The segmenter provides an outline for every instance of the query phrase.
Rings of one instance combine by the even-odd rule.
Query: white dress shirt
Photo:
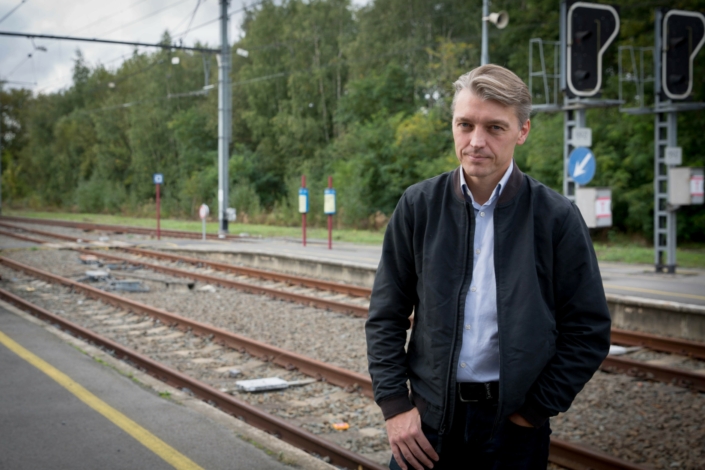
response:
[[[461,187],[466,199],[472,203],[475,215],[475,229],[472,249],[473,259],[473,268],[472,281],[468,290],[465,301],[462,342],[457,371],[457,382],[484,382],[499,381],[499,344],[497,314],[496,284],[494,260],[494,231],[493,216],[497,201],[513,170],[513,161],[485,204],[481,205],[475,201],[466,183],[462,166],[459,173]]]

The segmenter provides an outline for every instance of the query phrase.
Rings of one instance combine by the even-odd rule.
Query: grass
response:
[[[632,244],[613,243],[608,244],[595,242],[594,246],[597,254],[598,260],[609,262],[618,262],[640,264],[654,264],[654,248]],[[705,247],[697,245],[689,245],[685,247],[678,247],[676,251],[676,258],[677,266],[683,268],[705,268]]]
[[[156,218],[141,218],[118,215],[54,212],[21,211],[8,209],[4,209],[3,214],[8,216],[27,217],[93,223],[121,225],[128,225],[156,229]],[[253,224],[231,223],[228,231],[233,234],[246,233],[253,236],[270,237],[281,237],[302,238],[301,227],[291,227]],[[384,231],[373,231],[350,229],[333,229],[333,240],[337,241],[366,244],[381,244],[383,239]],[[202,232],[202,221],[196,220],[161,219],[160,225],[162,229]],[[312,228],[308,227],[307,232],[307,239],[327,239],[328,235],[326,228]],[[218,229],[217,221],[206,222],[206,232],[211,233],[217,233]]]
[[[616,262],[640,264],[654,264],[654,248],[619,235],[614,242],[595,242],[594,245],[599,261]],[[4,214],[12,216],[120,225],[129,225],[156,229],[156,219],[150,219],[117,215],[22,211],[14,210],[4,210]],[[301,238],[301,227],[294,227],[235,223],[228,226],[231,233],[247,233],[254,236],[275,237]],[[337,241],[373,245],[381,245],[385,231],[374,231],[350,229],[334,229],[332,238]],[[684,268],[705,268],[705,244],[690,244],[677,247],[677,266]],[[160,226],[165,229],[200,232],[202,228],[200,221],[189,220],[163,219]],[[310,239],[327,239],[327,230],[322,228],[309,228],[306,235]],[[218,222],[207,222],[206,227],[207,233],[216,233],[218,229]]]

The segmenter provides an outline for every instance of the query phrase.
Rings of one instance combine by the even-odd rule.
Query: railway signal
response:
[[[332,250],[332,218],[336,211],[336,192],[334,188],[332,182],[332,176],[328,176],[328,187],[324,191],[324,212],[327,216],[328,230],[328,248]]]
[[[620,18],[615,6],[577,1],[569,6],[567,14],[567,85],[569,95],[577,97],[590,97],[595,95],[600,91],[602,83],[602,58],[605,51],[618,35]]]
[[[301,186],[299,190],[298,197],[298,205],[299,211],[302,216],[302,243],[305,248],[306,245],[306,222],[307,224],[306,216],[309,210],[309,191],[306,187],[306,176],[302,174],[301,181]]]
[[[705,17],[702,13],[679,10],[669,10],[664,16],[662,30],[661,50],[662,58],[661,78],[662,90],[667,99],[682,100],[690,96],[693,84],[693,60],[705,42]]]
[[[153,182],[156,186],[156,206],[157,228],[157,239],[160,240],[160,187],[164,182],[163,174],[159,173],[153,173]]]

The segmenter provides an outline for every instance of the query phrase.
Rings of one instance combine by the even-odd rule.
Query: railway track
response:
[[[152,270],[179,277],[195,279],[225,287],[234,288],[253,293],[263,294],[285,300],[365,317],[367,313],[367,307],[293,292],[285,292],[280,288],[260,286],[222,278],[144,262],[108,254],[100,251],[90,250],[91,254],[107,259],[141,265]],[[243,276],[251,275],[257,278],[323,290],[330,287],[336,292],[349,293],[347,285],[322,281],[290,275],[228,265],[224,263],[214,263],[197,258],[161,253],[156,251],[125,247],[117,249],[136,255],[174,262],[181,262],[208,267],[215,270]],[[600,367],[607,372],[620,373],[649,380],[655,380],[705,392],[705,374],[665,365],[653,364],[615,356],[608,356]],[[634,346],[643,346],[658,351],[685,355],[698,359],[705,359],[705,344],[630,331],[613,329],[613,343]],[[75,237],[33,230],[6,224],[0,222],[0,226],[36,234],[42,236],[74,241]],[[358,288],[354,295],[369,295],[370,289]],[[24,236],[20,237],[25,240],[44,243],[44,241]],[[7,232],[0,230],[0,234],[15,236],[15,232]],[[79,250],[86,254],[89,250]]]
[[[213,387],[163,365],[135,351],[30,303],[20,297],[0,288],[0,297],[76,335],[99,345],[172,385],[187,389],[200,398],[236,416],[244,418],[248,422],[310,452],[329,457],[332,463],[349,468],[385,468],[325,440],[277,417],[272,416]],[[158,319],[160,323],[152,330],[162,330],[170,325],[203,338],[209,338],[212,343],[232,347],[272,361],[286,368],[296,367],[298,363],[290,358],[297,356],[266,344],[248,341],[244,347],[241,338],[233,339],[230,333],[112,294],[0,257],[0,263],[46,281],[57,283],[113,306]],[[645,467],[626,462],[579,445],[553,438],[551,444],[551,461],[571,469],[641,469]],[[332,383],[325,364],[308,361],[305,365],[310,369],[301,371],[313,376],[324,377]],[[134,328],[148,328],[140,316],[133,319]],[[353,383],[347,389],[358,388],[364,393],[368,384]],[[347,376],[363,381],[353,372]],[[121,328],[112,321],[110,328]],[[310,367],[323,368],[315,371]],[[123,331],[123,335],[130,333]],[[174,334],[167,336],[173,338]]]
[[[185,263],[234,275],[282,283],[289,286],[298,286],[322,292],[332,292],[355,298],[368,298],[372,289],[357,286],[250,268],[208,261],[197,258],[170,254],[130,247],[119,247],[117,249],[133,255],[178,263]],[[328,298],[298,293],[290,289],[275,288],[212,276],[199,274],[192,271],[186,271],[140,261],[140,264],[153,270],[180,277],[190,277],[226,287],[235,288],[253,293],[268,295],[280,299],[365,317],[368,313],[367,302],[353,299],[347,303]],[[0,223],[0,227],[4,227],[23,231],[46,237],[51,237],[76,243],[76,237],[28,229],[7,224]],[[10,232],[0,229],[0,234],[36,243],[44,243],[46,241]],[[96,251],[92,253],[105,259],[134,263],[134,260],[111,255],[101,251]]]
[[[156,229],[152,229],[139,227],[118,225],[77,222],[45,219],[26,218],[20,217],[2,216],[2,220],[22,223],[65,227],[88,231],[97,230],[118,233],[129,233],[156,237],[157,233]],[[199,232],[184,231],[164,229],[160,229],[161,236],[177,238],[196,239],[201,239],[203,235]],[[229,234],[222,236],[215,234],[206,234],[207,239],[213,240],[250,238],[237,235]]]

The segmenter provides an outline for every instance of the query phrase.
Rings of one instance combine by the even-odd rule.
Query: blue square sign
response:
[[[163,184],[164,179],[163,178],[163,174],[159,173],[155,173],[154,175],[153,173],[153,180],[154,184]]]

